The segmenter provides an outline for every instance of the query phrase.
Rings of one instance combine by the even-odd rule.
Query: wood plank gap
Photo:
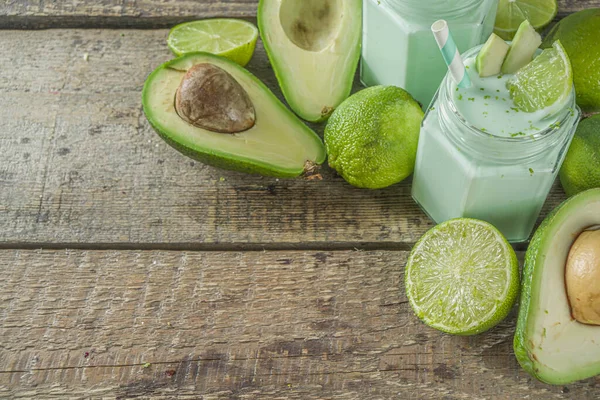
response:
[[[74,242],[64,243],[38,242],[1,242],[0,250],[63,250],[72,249],[76,250],[105,251],[169,251],[230,252],[295,251],[350,251],[354,250],[361,251],[410,251],[415,243],[387,242],[325,242],[303,243],[186,243],[78,243]]]
[[[180,364],[182,361],[164,361],[166,362],[143,363],[138,363],[118,365],[93,365],[69,367],[35,368],[24,370],[4,371],[0,371],[0,374],[27,373],[45,371],[76,370],[98,368],[128,368],[135,367],[150,368],[154,365],[161,365]],[[369,370],[341,371],[329,371],[309,372],[304,375],[333,375],[359,373],[387,372],[402,371],[415,371],[415,369],[419,367],[419,364],[414,364],[414,366],[409,368],[396,367],[384,368],[380,368]],[[186,362],[196,362],[225,361],[222,359],[197,359],[193,360],[186,360]],[[254,376],[287,376],[289,373],[275,373],[271,372],[267,374],[257,374]],[[436,365],[446,365],[445,362],[436,362],[432,363],[422,364],[427,366]],[[237,359],[231,361],[251,361],[252,359]],[[265,360],[269,358],[257,358],[257,360]],[[305,356],[295,356],[298,357],[307,357]],[[291,358],[289,357],[281,357],[284,358]],[[151,365],[144,367],[147,364]]]

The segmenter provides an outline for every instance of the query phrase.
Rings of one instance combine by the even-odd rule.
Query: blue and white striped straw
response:
[[[471,82],[455,42],[449,30],[447,22],[444,20],[437,20],[431,27],[432,32],[439,47],[453,79],[459,88],[468,88],[471,86]]]

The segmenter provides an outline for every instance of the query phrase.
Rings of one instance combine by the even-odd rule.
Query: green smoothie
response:
[[[556,103],[553,107],[530,113],[520,111],[511,100],[506,84],[513,75],[500,75],[484,78],[479,77],[475,65],[475,57],[471,57],[465,60],[465,65],[472,84],[469,89],[459,88],[453,83],[452,87],[453,101],[458,111],[469,124],[492,135],[500,137],[518,137],[533,135],[546,129],[557,122],[558,112],[569,107],[565,102]]]
[[[512,242],[524,241],[528,238],[557,174],[579,119],[574,90],[563,102],[559,102],[548,108],[531,113],[520,111],[511,100],[506,84],[512,75],[502,75],[480,78],[475,67],[475,58],[480,47],[468,51],[463,57],[472,85],[469,89],[459,88],[447,75],[425,118],[422,126],[413,182],[412,195],[430,217],[438,223],[457,217],[470,217],[484,220],[493,224]]]

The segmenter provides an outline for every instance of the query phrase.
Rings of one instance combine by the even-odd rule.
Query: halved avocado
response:
[[[600,326],[585,324],[577,321],[572,315],[571,304],[565,286],[565,269],[570,251],[573,244],[582,232],[600,228],[600,189],[591,189],[568,199],[548,216],[537,230],[527,250],[523,274],[520,307],[514,342],[515,355],[523,368],[542,381],[551,384],[564,384],[594,376],[600,373]],[[600,282],[590,282],[593,288],[600,288]]]
[[[349,96],[360,54],[362,28],[362,0],[260,0],[258,8],[258,24],[262,39],[283,93],[290,106],[299,116],[308,121],[318,122],[327,119],[336,107]]]
[[[161,65],[147,78],[143,91],[143,109],[150,123],[165,141],[184,154],[201,162],[221,168],[278,177],[295,177],[323,162],[326,156],[324,145],[319,137],[281,103],[265,85],[247,70],[224,58],[206,53],[190,53]],[[237,108],[244,108],[240,114],[249,120],[239,124],[240,128],[231,127],[226,124],[232,121],[215,122],[215,116],[183,115],[185,108],[176,109],[176,94],[185,101],[193,98],[194,92],[189,90],[179,96],[181,91],[186,90],[184,77],[195,67],[200,66],[200,77],[210,83],[197,86],[198,94],[197,98],[203,107],[213,105],[220,108],[220,113],[228,118],[239,118],[233,114]],[[232,93],[230,100],[222,97],[224,92]],[[205,118],[196,124],[192,122]]]

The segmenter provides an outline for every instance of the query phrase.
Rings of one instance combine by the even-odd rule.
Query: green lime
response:
[[[506,40],[512,40],[521,23],[527,19],[535,29],[539,31],[545,27],[553,20],[557,13],[557,0],[499,0],[494,30],[496,34]]]
[[[572,196],[580,192],[593,188],[600,188],[600,114],[593,117],[583,120],[578,127],[564,162],[560,171],[560,181],[567,195]]]
[[[167,40],[169,48],[177,56],[193,52],[206,52],[227,58],[243,66],[249,62],[253,55],[258,36],[258,29],[252,24],[243,20],[231,19],[206,19],[180,24],[171,29]]]
[[[552,28],[544,40],[542,47],[550,47],[555,40],[560,40],[570,58],[573,70],[574,82],[577,98],[577,103],[585,112],[590,113],[600,112],[600,7],[581,11],[570,15],[562,20]]]
[[[415,313],[427,325],[447,333],[462,335],[480,334],[494,326],[506,317],[515,302],[519,289],[519,272],[516,254],[505,238],[493,225],[476,219],[460,218],[445,222],[429,230],[417,243],[412,250],[406,265],[405,280],[406,294]]]
[[[556,41],[551,48],[546,49],[531,62],[519,70],[507,83],[510,95],[518,109],[527,112],[533,112],[544,109],[558,103],[564,103],[573,89],[573,76],[569,59],[560,42]]]
[[[325,129],[324,140],[327,150],[329,166],[336,170],[346,181],[357,187],[374,189],[383,188],[402,181],[413,172],[416,156],[420,127],[424,114],[419,105],[407,91],[393,86],[375,86],[361,91],[346,99],[332,114]]]

